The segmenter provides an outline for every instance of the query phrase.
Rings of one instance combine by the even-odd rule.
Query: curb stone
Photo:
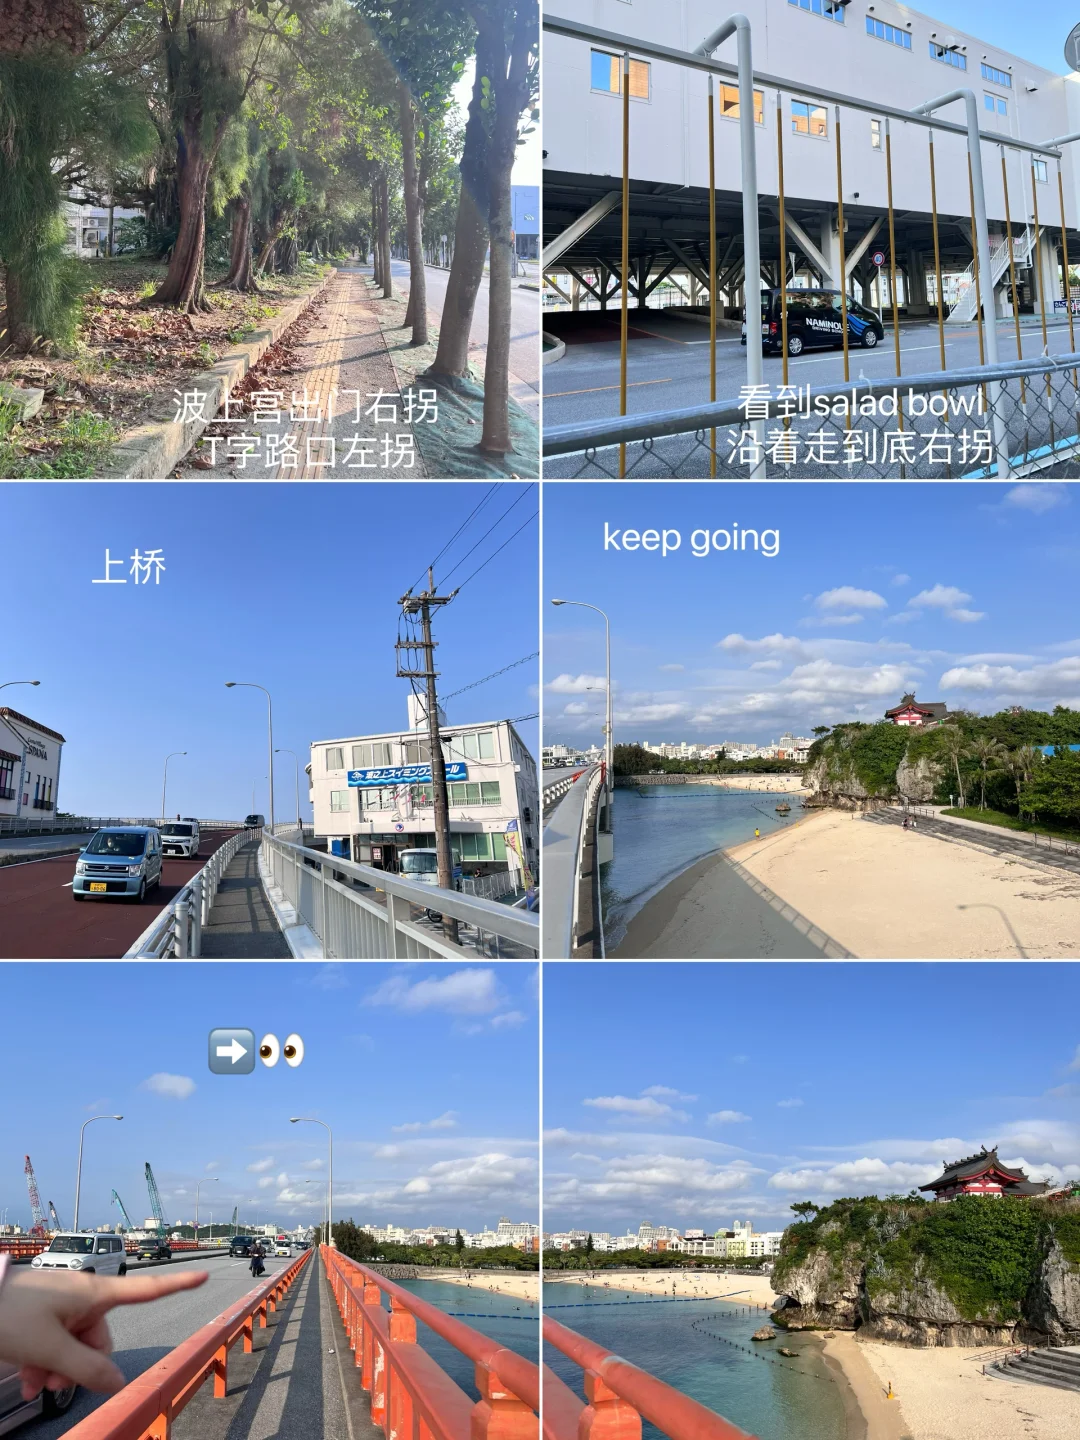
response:
[[[248,339],[221,357],[211,369],[195,374],[185,381],[182,389],[201,392],[206,398],[206,418],[175,421],[175,389],[159,393],[152,402],[150,419],[124,434],[94,478],[111,479],[164,479],[188,454],[204,431],[213,421],[228,395],[265,353],[325,290],[339,272],[335,268],[313,289],[289,302],[261,329],[251,332]]]

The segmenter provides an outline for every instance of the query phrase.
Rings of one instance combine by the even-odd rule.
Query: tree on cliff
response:
[[[807,1219],[816,1214],[820,1211],[822,1207],[814,1202],[805,1201],[791,1204],[790,1209],[802,1219]]]

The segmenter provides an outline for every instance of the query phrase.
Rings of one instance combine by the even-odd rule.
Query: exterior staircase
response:
[[[975,320],[977,304],[973,261],[958,281],[958,297],[947,317],[947,324],[969,324]],[[1026,226],[1021,230],[1013,228],[1013,247],[1015,264],[1018,269],[1030,266],[1035,242],[1035,231],[1033,226]],[[1003,238],[991,251],[991,267],[993,288],[1002,280],[1009,268],[1009,246],[1007,238]],[[990,296],[992,287],[987,287],[984,276],[980,278],[984,307],[989,312],[994,311]]]
[[[1080,1346],[1029,1349],[1004,1356],[986,1367],[987,1373],[1014,1381],[1044,1385],[1080,1392]]]

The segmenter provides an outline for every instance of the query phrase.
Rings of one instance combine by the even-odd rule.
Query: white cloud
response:
[[[824,626],[847,626],[863,623],[865,617],[860,614],[845,614],[841,615],[833,615],[816,618],[807,622],[809,624]]]
[[[699,1097],[695,1094],[684,1094],[671,1087],[660,1085],[654,1085],[645,1088],[640,1093],[644,1096],[673,1099],[689,1102],[696,1101]]]
[[[736,1110],[724,1109],[709,1114],[706,1121],[710,1124],[727,1124],[748,1122],[751,1117]]]
[[[815,707],[827,696],[888,696],[902,692],[914,672],[914,666],[891,663],[884,663],[871,667],[858,667],[845,665],[822,658],[795,667],[781,685],[782,692],[794,699]]]
[[[1042,514],[1049,510],[1069,504],[1068,485],[1036,484],[1020,484],[1009,490],[1003,498],[1002,505],[1031,511],[1036,514]]]
[[[158,1072],[147,1078],[142,1084],[142,1088],[164,1097],[180,1100],[188,1099],[197,1087],[193,1079],[187,1076]]]
[[[717,648],[736,654],[761,652],[787,653],[800,656],[805,653],[804,642],[795,637],[787,637],[780,633],[775,633],[758,640],[750,640],[738,633],[732,633],[717,642]]]
[[[827,1196],[860,1193],[888,1193],[903,1192],[926,1183],[940,1173],[941,1167],[938,1163],[922,1164],[899,1161],[889,1163],[876,1157],[863,1157],[822,1168],[806,1167],[793,1170],[781,1170],[769,1177],[768,1186],[773,1189]]]
[[[816,607],[823,610],[844,609],[886,609],[889,603],[876,592],[849,586],[842,586],[824,592],[816,597],[815,603]]]
[[[498,1009],[500,1001],[495,971],[484,968],[467,968],[438,978],[429,977],[410,984],[406,975],[401,973],[391,976],[367,996],[367,1004],[386,1005],[408,1013],[436,1010],[457,1014],[479,1014]]]
[[[457,1126],[457,1112],[449,1110],[436,1118],[426,1122],[410,1122],[390,1127],[393,1133],[413,1133],[427,1130],[431,1131],[452,1129]]]
[[[248,1172],[257,1174],[265,1172],[271,1169],[275,1162],[275,1157],[268,1156],[260,1160],[249,1164],[246,1168]]]
[[[901,586],[910,583],[911,577],[905,573],[898,573],[892,577],[891,584],[895,586]]]
[[[986,617],[984,612],[979,612],[964,608],[958,608],[946,612],[949,618],[964,623],[974,623]]]
[[[301,1168],[312,1170],[321,1170],[325,1164],[324,1160],[320,1158],[302,1162]]]
[[[1073,1072],[1080,1071],[1080,1045],[1078,1045],[1074,1056],[1067,1066],[1066,1069]]]
[[[1011,665],[995,665],[984,663],[954,666],[944,673],[939,683],[943,689],[992,691],[1002,695],[1051,699],[1059,701],[1077,693],[1080,686],[1080,654],[1046,664],[1037,664],[1021,670]]]
[[[573,676],[567,673],[562,673],[544,687],[553,694],[581,694],[593,689],[606,690],[606,680],[604,676],[599,676],[584,674]]]
[[[760,661],[752,662],[749,668],[752,671],[777,671],[782,669],[782,662],[777,659],[771,659]]]
[[[309,982],[313,987],[326,991],[330,991],[348,988],[349,983],[345,968],[342,964],[335,962],[330,962],[315,968]]]
[[[683,1112],[675,1111],[673,1107],[650,1096],[636,1098],[619,1095],[587,1098],[581,1102],[589,1107],[630,1116],[638,1119],[687,1118]]]
[[[263,1176],[258,1180],[257,1185],[259,1189],[267,1189],[275,1185],[275,1180],[273,1176]]]
[[[795,1108],[802,1107],[804,1103],[803,1099],[795,1097],[778,1101],[777,1104],[778,1108]]]
[[[527,1018],[522,1011],[512,1010],[493,1016],[490,1022],[493,1028],[516,1028],[521,1026]]]
[[[940,610],[949,618],[965,623],[972,623],[986,617],[984,612],[977,612],[963,607],[972,599],[971,595],[953,586],[945,586],[939,583],[928,590],[924,590],[909,599],[908,605],[915,608]]]

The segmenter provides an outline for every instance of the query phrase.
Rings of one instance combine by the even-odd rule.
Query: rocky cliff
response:
[[[1057,1345],[1080,1344],[1080,1202],[969,1198],[946,1205],[910,1200],[881,1201],[872,1199],[840,1201],[810,1220],[788,1227],[772,1280],[782,1299],[773,1320],[786,1329],[859,1329],[869,1338],[917,1346],[979,1346],[1014,1342]]]

